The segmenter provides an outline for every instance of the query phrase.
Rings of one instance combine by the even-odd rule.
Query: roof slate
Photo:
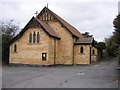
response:
[[[41,25],[44,29],[46,33],[47,31],[47,34],[53,37],[60,39],[61,38],[59,34],[54,30],[51,28],[44,22],[34,17],[32,17],[32,18],[22,30],[19,34],[14,37],[9,43],[10,44],[11,44],[23,35],[23,34],[27,29],[27,27],[28,29],[30,25],[33,24],[36,26],[39,26],[37,27],[41,28]]]
[[[88,38],[84,37],[82,38],[78,38],[76,42],[74,43],[77,44],[92,44],[93,40],[94,40],[93,37],[86,37]]]
[[[83,37],[81,33],[74,27],[68,23],[63,19],[59,16],[46,7],[45,6],[38,16],[43,14],[41,13],[45,10],[49,11],[56,19],[66,27],[69,31],[71,33],[75,36],[79,38],[79,37]]]
[[[86,38],[74,27],[68,23],[56,14],[46,7],[44,7],[44,8],[39,14],[37,17],[33,17],[28,23],[22,31],[15,37],[11,40],[10,45],[12,43],[17,39],[22,36],[22,35],[26,30],[29,26],[29,24],[35,23],[33,24],[41,28],[42,26],[43,28],[47,34],[53,37],[60,39],[61,38],[59,34],[47,23],[39,19],[38,20],[38,16],[42,14],[42,11],[46,10],[50,12],[54,17],[55,18],[63,25],[64,25],[64,28],[65,26],[70,33],[78,38],[76,42],[73,44],[91,44],[93,42],[93,38],[91,37]]]
[[[54,28],[52,28],[47,24],[41,20],[37,18],[35,18],[40,24],[40,25],[44,26],[43,27],[47,32],[48,34],[49,32],[49,35],[60,39],[61,38],[59,34],[54,30],[52,29]]]

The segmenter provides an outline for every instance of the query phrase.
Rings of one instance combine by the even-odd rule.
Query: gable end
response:
[[[32,17],[32,18],[22,30],[19,34],[14,37],[9,43],[10,45],[23,35],[25,31],[29,28],[33,27],[37,27],[36,26],[43,29],[49,36],[55,38],[60,39],[60,36],[57,36],[58,34],[53,33],[55,34],[50,33],[50,31],[46,30],[49,28],[45,28],[49,26],[44,27],[42,23],[41,25],[42,22],[40,23],[36,18]],[[45,23],[44,22],[44,24],[45,24]],[[52,31],[51,30],[51,32],[52,32]]]
[[[38,14],[37,18],[43,20],[44,21],[46,21],[40,18],[43,14],[45,12],[49,13],[54,19],[55,20],[57,20],[63,27],[67,29],[70,33],[71,34],[76,37],[79,38],[79,37],[83,37],[81,33],[74,27],[68,23],[56,14],[46,7],[44,7],[42,11]]]

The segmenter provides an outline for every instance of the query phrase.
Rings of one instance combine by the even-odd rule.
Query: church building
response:
[[[93,45],[94,38],[92,37],[84,37],[78,30],[63,19],[59,16],[53,12],[47,7],[44,7],[42,11],[35,17],[32,17],[31,19],[27,24],[16,37],[13,38],[10,42],[9,59],[9,63],[12,64],[21,64],[40,65],[60,65],[58,64],[67,65],[88,64],[90,64],[94,61],[97,61],[97,54],[98,56],[97,50]]]

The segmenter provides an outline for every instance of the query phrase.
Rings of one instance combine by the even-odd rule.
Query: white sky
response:
[[[110,36],[114,30],[113,25],[113,19],[117,16],[118,12],[118,1],[120,0],[0,0],[0,10],[2,13],[0,16],[0,21],[8,21],[12,19],[14,19],[16,23],[18,23],[22,29],[32,17],[36,15],[34,14],[36,11],[40,12],[47,4],[48,2],[49,6],[48,6],[50,10],[51,10],[78,29],[81,33],[88,32],[94,36],[96,41],[104,41],[104,38],[106,38]]]

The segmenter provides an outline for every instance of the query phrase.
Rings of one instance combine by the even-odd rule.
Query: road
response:
[[[102,61],[95,64],[89,65],[70,66],[65,66],[47,67],[30,67],[12,66],[6,66],[2,68],[2,87],[5,88],[118,88],[118,71],[116,70],[117,64],[117,60],[105,60],[107,61]]]

